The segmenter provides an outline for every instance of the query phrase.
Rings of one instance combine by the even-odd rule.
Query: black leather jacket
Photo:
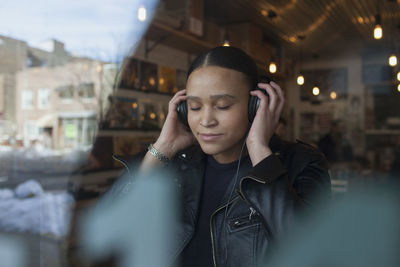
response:
[[[225,212],[232,187],[234,183],[233,178],[220,205],[213,213],[210,219],[210,227],[212,242],[214,266],[259,266],[265,259],[270,251],[272,243],[277,240],[290,229],[290,225],[297,220],[297,212],[303,208],[315,204],[317,194],[330,195],[330,180],[326,160],[319,151],[307,144],[301,142],[293,143],[285,142],[274,136],[271,141],[270,146],[274,154],[266,158],[250,169],[241,169],[234,193],[230,199],[228,211],[225,218]],[[199,208],[205,165],[205,155],[198,146],[193,146],[177,154],[173,161],[172,166],[178,175],[175,179],[182,194],[183,215],[176,229],[174,230],[178,246],[171,251],[171,263],[177,260],[179,256],[192,237],[194,232]],[[123,181],[119,186],[113,189],[113,195],[120,193],[124,185]]]

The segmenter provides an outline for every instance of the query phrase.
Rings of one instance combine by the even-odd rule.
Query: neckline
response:
[[[215,160],[213,156],[209,155],[207,155],[207,165],[210,166],[215,169],[231,169],[235,167],[237,167],[238,161],[239,160],[229,163],[219,163]],[[241,159],[241,165],[246,161],[249,156],[247,155]]]

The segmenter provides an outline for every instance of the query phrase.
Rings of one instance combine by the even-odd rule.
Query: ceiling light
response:
[[[297,84],[299,85],[303,85],[305,81],[304,76],[301,74],[299,74],[297,78]]]
[[[381,39],[383,36],[383,31],[381,25],[381,19],[379,14],[375,16],[375,20],[374,37],[376,39]]]
[[[269,72],[272,73],[276,73],[277,69],[277,67],[276,63],[272,61],[269,65]]]
[[[138,20],[143,22],[144,21],[146,20],[147,16],[147,11],[146,9],[143,5],[139,7],[138,12]]]
[[[312,92],[314,96],[318,96],[320,93],[320,89],[316,86],[314,86],[312,90]]]
[[[226,28],[225,32],[224,39],[222,46],[229,47],[230,45],[228,30]]]
[[[392,67],[397,65],[397,58],[395,54],[392,54],[389,58],[389,59],[388,61],[390,66],[392,66]]]

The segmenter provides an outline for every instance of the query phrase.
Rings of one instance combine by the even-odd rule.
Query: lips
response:
[[[222,138],[222,134],[199,134],[199,138],[200,137],[202,141],[208,142],[217,141],[221,136]]]

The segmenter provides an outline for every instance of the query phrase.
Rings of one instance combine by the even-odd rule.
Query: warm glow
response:
[[[304,78],[304,76],[300,74],[297,78],[297,84],[299,85],[303,85],[305,81]]]
[[[152,86],[156,85],[155,84],[155,80],[152,76],[150,79],[149,77],[149,84]]]
[[[360,15],[357,19],[359,23],[363,23],[364,21],[364,20]]]
[[[163,113],[160,114],[160,119],[163,120],[165,119],[165,114]]]
[[[333,92],[330,93],[330,98],[334,100],[335,99],[337,98],[337,93],[333,91]]]
[[[397,88],[397,89],[400,93],[400,83]]]
[[[392,67],[397,65],[397,59],[396,55],[392,54],[389,58],[389,59],[388,61],[390,66],[392,66]]]
[[[132,105],[132,108],[135,109],[139,106],[138,105],[135,101]]]
[[[381,39],[383,37],[383,33],[382,28],[378,23],[376,26],[375,24],[374,33],[374,38],[377,39]]]
[[[295,43],[297,40],[298,39],[294,36],[291,36],[289,39],[290,42]]]
[[[314,86],[312,90],[313,95],[315,95],[316,96],[320,94],[320,89],[316,86]]]
[[[263,9],[262,11],[261,9],[261,13],[263,16],[267,16],[268,14],[268,12],[267,11]]]
[[[151,113],[150,116],[151,119],[155,119],[156,118],[156,114],[155,113]]]
[[[271,62],[269,66],[269,72],[272,73],[276,73],[277,69],[277,67],[275,63],[273,62]]]
[[[161,86],[162,85],[163,85],[165,81],[165,79],[164,78],[160,78],[159,82]]]
[[[228,47],[230,46],[229,40],[225,40],[223,44],[223,46]]]
[[[145,7],[144,6],[140,6],[142,7],[139,7],[138,12],[138,20],[143,22],[144,21],[146,20],[147,14],[146,14],[147,12]]]
[[[397,74],[397,80],[400,81],[400,70]]]

